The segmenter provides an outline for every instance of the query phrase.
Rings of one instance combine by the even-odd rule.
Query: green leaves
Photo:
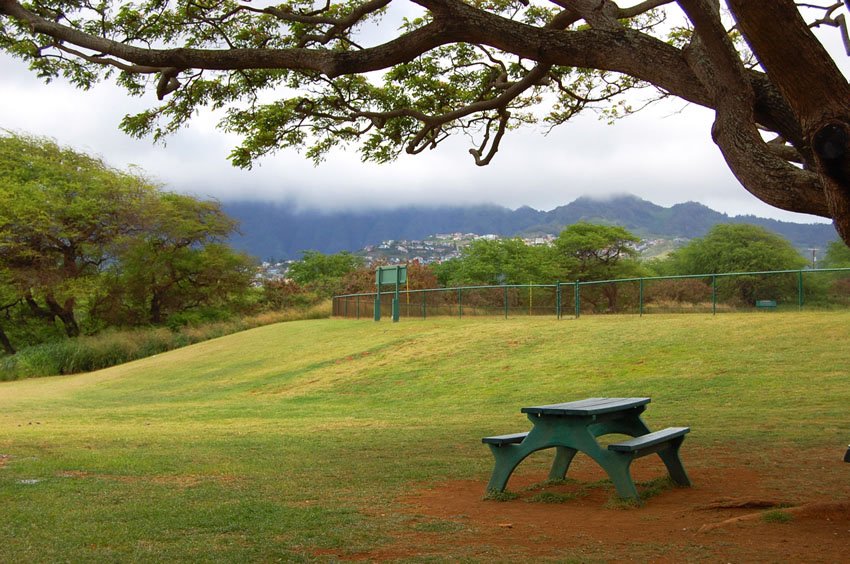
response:
[[[800,269],[808,263],[787,240],[761,227],[747,224],[723,224],[713,227],[705,237],[693,241],[675,253],[673,260],[677,266],[678,274],[693,274],[735,272],[751,272]]]
[[[156,142],[181,128],[203,109],[225,110],[220,127],[243,138],[230,157],[235,167],[250,168],[256,160],[285,147],[301,150],[316,163],[341,144],[357,146],[363,159],[381,163],[393,160],[402,152],[415,153],[435,148],[447,138],[460,133],[471,138],[477,164],[485,164],[493,157],[504,132],[543,119],[553,127],[592,107],[611,120],[633,111],[620,99],[624,92],[645,85],[636,79],[603,71],[541,65],[482,42],[456,39],[454,31],[438,41],[432,36],[445,26],[437,12],[426,11],[403,20],[395,45],[367,49],[374,39],[364,27],[383,16],[388,5],[380,0],[345,0],[319,5],[306,0],[261,7],[238,1],[158,0],[120,3],[105,1],[41,1],[23,6],[44,19],[38,33],[28,18],[0,20],[0,48],[28,61],[32,69],[46,81],[62,76],[83,90],[109,77],[135,97],[153,91],[164,102],[123,120],[120,128],[136,137],[151,135]],[[475,0],[476,9],[535,27],[574,28],[557,9],[510,0]],[[656,10],[620,22],[623,26],[649,33],[664,20]],[[392,53],[401,46],[408,55],[398,57]],[[552,101],[552,108],[537,108]]]
[[[79,332],[77,317],[82,310],[83,330],[100,328],[101,324],[127,325],[163,322],[167,316],[191,308],[215,306],[224,309],[239,301],[249,286],[252,275],[252,260],[220,244],[235,229],[235,222],[223,214],[217,202],[204,202],[185,195],[165,193],[139,175],[113,169],[98,159],[55,144],[49,140],[14,135],[0,136],[0,273],[4,277],[0,297],[10,292],[30,306],[29,318],[52,324],[58,316],[73,337]],[[40,339],[20,333],[19,339]]]

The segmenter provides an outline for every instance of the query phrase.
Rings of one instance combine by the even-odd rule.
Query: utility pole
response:
[[[817,248],[810,248],[806,250],[811,251],[812,255],[812,270],[816,269],[816,254]]]

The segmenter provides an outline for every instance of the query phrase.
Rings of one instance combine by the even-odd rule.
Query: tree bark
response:
[[[736,19],[739,28],[762,66],[788,103],[800,124],[804,139],[814,156],[814,162],[829,210],[837,230],[845,241],[850,241],[850,86],[827,52],[808,27],[793,0],[756,1],[752,0],[728,0],[728,4]]]
[[[72,338],[80,335],[80,330],[74,315],[74,308],[75,302],[73,298],[69,298],[64,305],[60,305],[52,294],[48,294],[45,300],[52,314],[59,318],[62,322],[67,336]]]
[[[155,325],[159,325],[162,321],[161,300],[158,290],[154,289],[151,300],[150,311],[149,313],[150,317],[150,322]]]
[[[5,352],[10,355],[16,354],[16,351],[7,336],[1,325],[0,327],[0,344]]]

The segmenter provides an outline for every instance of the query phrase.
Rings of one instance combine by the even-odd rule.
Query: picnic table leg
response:
[[[671,443],[671,447],[657,452],[664,463],[673,482],[682,486],[690,486],[691,483],[682,463],[679,453],[680,447],[685,437],[680,437]]]
[[[575,455],[578,450],[568,447],[558,446],[556,449],[556,454],[550,471],[549,478],[551,480],[563,480]]]
[[[553,443],[550,435],[538,429],[533,429],[520,444],[488,444],[495,460],[494,468],[487,486],[487,491],[501,492],[505,490],[508,481],[515,468],[528,456],[534,452],[547,448],[555,447],[557,450],[550,477],[561,471],[561,478],[565,474],[574,455],[576,450]]]
[[[612,481],[619,497],[639,501],[639,495],[631,475],[630,470],[631,459],[624,457],[616,457],[611,459],[606,464],[602,464]]]
[[[621,456],[602,448],[596,440],[596,436],[613,432],[641,435],[646,427],[639,418],[635,418],[630,422],[626,421],[602,423],[596,426],[576,426],[569,429],[558,429],[562,433],[566,433],[570,436],[568,442],[574,447],[569,450],[577,450],[586,454],[604,469],[612,481],[620,497],[632,499],[639,499],[638,493],[630,474],[631,458]],[[542,429],[548,426],[544,421],[538,424]]]
[[[522,460],[537,449],[533,449],[525,448],[521,445],[496,445],[490,444],[489,447],[495,459],[494,467],[486,491],[503,492],[512,473]]]

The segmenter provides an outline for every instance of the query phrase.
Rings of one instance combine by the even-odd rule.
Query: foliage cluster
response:
[[[189,196],[166,192],[138,171],[115,170],[99,159],[61,146],[49,140],[10,133],[0,136],[0,345],[6,356],[31,346],[45,345],[28,353],[28,358],[63,356],[43,352],[51,350],[85,350],[88,356],[96,347],[69,341],[108,330],[166,326],[175,330],[184,326],[221,322],[256,310],[263,305],[253,288],[254,260],[224,244],[237,224],[223,213],[218,202],[199,200]],[[49,373],[69,371],[69,363],[61,361]],[[99,366],[104,360],[83,361],[80,366]],[[6,365],[26,365],[27,360],[6,360]],[[127,358],[136,355],[121,353],[116,356]]]

